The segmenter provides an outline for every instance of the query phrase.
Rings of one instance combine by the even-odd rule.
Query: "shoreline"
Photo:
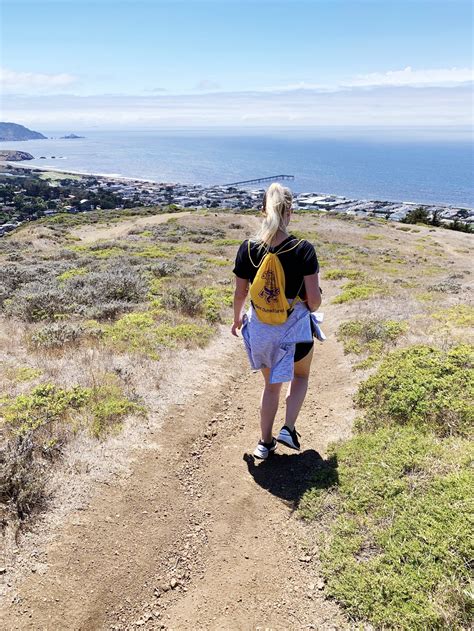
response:
[[[146,183],[163,186],[181,186],[193,188],[199,188],[203,190],[211,190],[217,188],[224,188],[226,185],[219,185],[208,186],[198,183],[173,182],[154,180],[147,178],[141,178],[109,173],[97,173],[66,169],[37,165],[28,165],[23,163],[3,161],[0,165],[7,165],[12,168],[36,171],[41,171],[47,173],[58,173],[68,175],[77,175],[113,181],[133,182]],[[407,200],[367,199],[362,199],[343,196],[336,193],[316,193],[303,191],[294,195],[295,198],[301,195],[315,195],[349,200],[354,202],[367,203],[383,203],[398,204],[410,206],[417,206],[429,208],[440,208],[464,210],[474,212],[474,207],[441,202],[427,202]],[[239,188],[238,190],[247,191],[252,189]]]
[[[184,184],[180,182],[167,182],[143,178],[133,177],[110,173],[98,173],[52,167],[36,165],[30,165],[22,163],[5,161],[0,163],[0,167],[3,164],[7,165],[12,168],[24,169],[44,172],[86,176],[107,179],[130,181],[143,182],[143,183],[176,185],[181,184],[189,186],[193,186],[190,184]]]

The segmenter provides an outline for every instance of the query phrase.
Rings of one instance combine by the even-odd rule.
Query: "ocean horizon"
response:
[[[302,132],[293,135],[272,133],[258,134],[217,134],[210,131],[195,133],[188,131],[73,131],[86,138],[60,139],[71,130],[61,131],[42,131],[49,138],[42,140],[0,143],[0,148],[22,150],[31,153],[36,159],[21,164],[57,170],[165,182],[176,182],[209,186],[281,174],[293,175],[295,179],[289,183],[294,193],[309,192],[340,195],[356,199],[370,199],[474,207],[474,192],[472,184],[474,165],[472,144],[466,140],[413,140],[390,138],[373,139],[316,137]]]

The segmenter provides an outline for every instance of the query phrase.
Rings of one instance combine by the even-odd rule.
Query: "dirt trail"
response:
[[[150,444],[134,454],[131,474],[116,484],[94,488],[88,508],[70,515],[54,542],[48,546],[45,570],[26,576],[4,606],[0,625],[2,629],[69,630],[124,629],[303,629],[342,629],[349,626],[337,606],[324,598],[309,527],[295,517],[294,508],[306,488],[314,468],[322,465],[328,442],[349,436],[352,418],[350,367],[333,335],[337,323],[331,321],[328,312],[325,331],[329,334],[324,346],[317,346],[310,389],[298,426],[302,434],[303,453],[295,454],[281,446],[270,461],[258,464],[248,455],[258,437],[258,400],[262,377],[250,373],[242,347],[229,337],[230,355],[215,358],[220,377],[202,384],[190,404],[171,407],[164,427],[151,431]]]
[[[158,225],[165,222],[169,219],[177,216],[176,213],[162,213],[156,215],[137,217],[104,226],[86,225],[74,228],[70,232],[71,236],[79,239],[84,243],[92,243],[104,239],[116,239],[129,233],[131,229],[139,227]],[[179,212],[179,217],[187,216],[191,214],[187,211]]]

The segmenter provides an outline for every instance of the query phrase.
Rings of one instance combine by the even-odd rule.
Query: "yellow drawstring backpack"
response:
[[[250,288],[250,295],[252,303],[259,320],[264,323],[274,325],[283,324],[287,320],[291,307],[285,295],[285,276],[283,268],[278,256],[278,254],[289,252],[298,246],[302,240],[297,240],[295,244],[285,249],[281,249],[274,253],[267,251],[258,265],[253,262],[250,251],[250,239],[248,245],[248,253],[250,262],[258,270]],[[293,302],[293,305],[301,299],[297,296]]]

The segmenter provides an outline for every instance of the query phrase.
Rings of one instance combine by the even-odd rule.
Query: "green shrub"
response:
[[[159,323],[156,319],[156,312],[137,312],[125,315],[116,322],[110,325],[106,325],[102,328],[104,341],[120,352],[132,352],[142,354],[152,359],[158,359],[158,352],[160,348],[184,346],[204,346],[213,334],[213,330],[209,326],[190,323],[183,323],[174,325],[167,323]]]
[[[103,270],[90,272],[86,275],[73,275],[66,283],[60,282],[55,278],[25,283],[14,292],[4,305],[5,313],[28,322],[35,322],[43,320],[55,320],[64,315],[79,315],[100,319],[113,319],[120,313],[128,310],[146,298],[150,283],[146,275],[118,260]]]
[[[436,299],[435,295],[433,293],[429,292],[421,292],[416,294],[415,295],[416,299],[422,302],[430,302]]]
[[[153,359],[158,359],[157,348],[157,342],[154,335],[155,319],[152,312],[134,312],[123,316],[114,323],[103,327],[103,339],[119,351],[122,352],[137,352]]]
[[[84,327],[78,324],[65,322],[55,322],[57,323],[46,324],[35,330],[29,337],[29,345],[36,350],[41,349],[58,349],[75,344],[78,344],[82,338],[86,335],[86,331]]]
[[[193,324],[180,324],[176,325],[160,324],[155,328],[155,336],[158,344],[170,347],[174,347],[183,342],[185,346],[205,346],[213,334],[213,330],[208,326]]]
[[[471,430],[474,416],[473,399],[473,349],[466,345],[459,345],[446,352],[424,345],[419,345],[393,352],[386,356],[376,372],[360,385],[356,398],[356,404],[365,410],[364,418],[360,422],[362,428],[374,428],[386,425],[412,425],[429,428],[443,436],[454,434],[467,436]]]
[[[353,320],[341,324],[337,332],[337,336],[343,343],[345,353],[349,353],[360,354],[367,351],[373,355],[379,355],[385,346],[396,341],[408,328],[406,323],[392,320],[365,319],[367,320]]]
[[[410,210],[405,217],[401,221],[406,224],[414,224],[421,223],[428,224],[430,223],[429,214],[428,210],[422,207],[417,207],[417,208]]]
[[[131,413],[144,413],[143,408],[125,397],[116,383],[106,378],[90,389],[77,386],[67,389],[51,383],[43,383],[24,395],[0,398],[0,416],[2,420],[2,445],[0,449],[0,501],[7,510],[10,519],[21,521],[44,506],[46,498],[45,484],[50,472],[50,461],[61,453],[62,448],[73,433],[82,427],[87,429],[99,439],[112,429],[118,427],[125,416]],[[5,526],[7,516],[4,510],[2,517]]]
[[[342,286],[343,292],[331,300],[334,305],[357,300],[365,300],[374,296],[386,293],[386,289],[380,283],[370,282],[363,282],[351,281]]]
[[[364,235],[364,239],[369,240],[378,240],[384,238],[380,235],[374,234],[366,234],[368,235]]]
[[[172,255],[170,251],[158,246],[154,244],[150,244],[142,247],[134,252],[133,255],[134,256],[142,258],[158,259],[162,259],[171,258]]]
[[[473,448],[468,441],[456,439],[439,440],[431,434],[424,434],[411,427],[379,429],[373,433],[360,434],[341,445],[333,447],[331,454],[338,466],[333,486],[326,491],[316,479],[314,487],[303,496],[300,511],[306,519],[329,520],[328,529],[319,542],[327,594],[342,603],[353,617],[369,621],[378,628],[412,631],[431,629],[452,629],[469,628],[472,600],[469,590],[470,564],[473,557],[471,512],[469,506],[473,499],[474,477],[469,465],[473,456]]]
[[[202,298],[199,292],[188,286],[180,286],[175,288],[171,288],[164,292],[162,299],[162,303],[165,307],[185,314],[189,316],[194,316],[201,312],[202,308]]]
[[[240,239],[225,238],[223,239],[218,239],[213,241],[214,246],[236,246],[241,244],[242,240]]]
[[[434,318],[440,321],[460,327],[474,327],[474,307],[466,304],[458,304],[445,309],[440,310],[433,314]]]
[[[201,289],[201,294],[203,301],[203,313],[206,320],[212,323],[222,321],[222,308],[232,306],[233,302],[233,291],[229,288],[205,287]]]
[[[48,434],[53,434],[56,424],[66,422],[72,412],[81,408],[88,402],[91,393],[89,389],[77,387],[67,390],[50,383],[45,383],[35,387],[29,394],[22,394],[11,400],[7,400],[0,404],[0,408],[5,421],[16,435],[25,435],[32,431],[45,428]]]
[[[7,398],[0,402],[0,410],[9,431],[12,435],[22,437],[27,436],[34,437],[36,444],[40,444],[44,447],[57,438],[61,431],[68,428],[76,429],[81,426],[88,426],[93,435],[100,437],[132,411],[143,412],[143,408],[132,402],[124,396],[118,384],[106,375],[101,383],[91,388],[76,387],[65,389],[50,383],[45,383],[35,387],[30,392],[11,399]]]
[[[220,267],[229,267],[231,264],[230,260],[221,258],[216,258],[210,257],[205,259],[206,262],[212,265],[214,265]]]
[[[89,408],[91,416],[90,430],[94,437],[101,438],[111,432],[120,429],[123,419],[131,413],[145,415],[145,408],[131,401],[124,396],[119,386],[112,382],[92,389]]]
[[[363,279],[365,275],[362,271],[354,269],[330,269],[324,271],[324,279],[329,280],[339,280],[345,278],[352,280],[358,280]]]
[[[355,363],[353,366],[354,370],[366,370],[371,368],[378,362],[380,358],[380,353],[369,355],[364,359]]]
[[[124,254],[124,247],[117,245],[108,246],[105,244],[101,244],[96,244],[90,245],[84,245],[70,246],[70,250],[74,252],[81,253],[85,253],[95,258],[107,260],[108,259],[120,256]]]
[[[85,267],[81,267],[79,268],[75,268],[68,270],[57,276],[57,280],[60,282],[64,282],[76,276],[84,275],[88,273],[88,271]]]
[[[42,372],[40,369],[36,369],[28,366],[19,366],[17,367],[7,367],[5,370],[5,376],[11,381],[18,383],[24,383],[35,379],[41,376]]]

